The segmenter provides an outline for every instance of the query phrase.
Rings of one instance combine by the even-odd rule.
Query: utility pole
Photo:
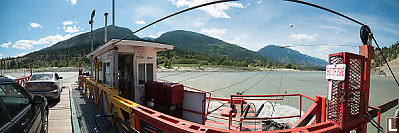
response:
[[[115,26],[115,0],[112,0],[112,26]]]
[[[93,29],[93,23],[94,23],[93,19],[95,15],[95,10],[93,10],[91,14],[91,18],[89,22],[89,23],[91,27],[90,35],[91,43],[91,51],[93,51],[93,42],[94,44],[93,39],[94,38],[92,33]]]
[[[105,42],[107,42],[107,19],[108,13],[104,13],[105,19],[105,29],[104,38],[105,36],[104,41]]]
[[[91,43],[91,52],[93,52],[93,42],[94,44],[93,40],[94,38],[92,33],[93,31],[93,23],[94,23],[93,19],[95,15],[95,10],[93,10],[91,14],[91,18],[89,22],[89,23],[91,27],[90,35]],[[93,75],[93,63],[91,63],[91,67],[90,74]],[[93,59],[91,59],[91,62],[93,62]]]

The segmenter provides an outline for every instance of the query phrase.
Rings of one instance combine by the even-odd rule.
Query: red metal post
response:
[[[298,96],[300,97],[300,101],[299,110],[299,115],[301,118],[302,114],[301,111],[302,113],[302,95]]]
[[[82,67],[80,62],[79,65],[79,76],[82,75]]]
[[[31,73],[29,77],[32,76],[33,71],[32,66],[32,64],[30,64],[30,73]]]
[[[363,104],[364,102],[364,104],[363,108],[364,112],[360,112],[364,115],[367,111],[368,109],[369,101],[370,77],[370,72],[371,60],[374,59],[374,47],[370,45],[362,45],[360,46],[359,47],[359,55],[361,55],[365,57],[364,68],[364,76],[363,80],[364,86],[364,94],[365,98]],[[367,124],[364,124],[364,125],[357,129],[357,133],[366,133],[367,131]]]

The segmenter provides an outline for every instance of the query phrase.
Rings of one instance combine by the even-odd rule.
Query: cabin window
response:
[[[139,82],[137,82],[141,85],[147,82],[149,82],[153,81],[153,64],[151,63],[141,63],[139,64],[138,65],[138,78]]]
[[[146,63],[146,75],[147,77],[146,80],[147,78],[146,82],[152,82],[153,80],[153,64],[152,63],[148,63],[147,65]]]
[[[138,70],[139,74],[138,72],[139,76],[138,74],[139,77],[138,80],[139,78],[139,84],[144,84],[145,82],[145,64],[139,64],[138,66],[139,72]]]
[[[99,65],[99,73],[98,77],[99,81],[103,83],[103,78],[104,80],[103,75],[104,77],[103,71],[104,73],[103,66],[104,66],[102,62],[100,62]]]

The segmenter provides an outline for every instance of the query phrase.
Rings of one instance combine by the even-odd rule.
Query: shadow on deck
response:
[[[73,97],[75,104],[78,121],[81,129],[80,129],[82,133],[98,133],[96,132],[105,133],[112,133],[117,132],[105,119],[101,117],[97,119],[98,129],[97,128],[95,122],[96,116],[101,114],[97,111],[97,110],[93,103],[89,100],[81,90],[79,90],[75,87],[74,86],[73,93]]]

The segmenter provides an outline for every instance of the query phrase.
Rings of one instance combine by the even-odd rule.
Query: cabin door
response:
[[[118,56],[118,71],[119,87],[120,95],[125,98],[133,101],[135,98],[134,74],[134,64],[133,66],[134,55],[132,54],[121,54],[119,55]]]
[[[135,93],[136,93],[135,101],[138,103],[139,103],[143,104],[145,100],[144,98],[145,94],[145,83],[150,82],[152,82],[154,79],[154,63],[150,62],[142,61],[138,61],[137,64],[137,81],[136,88],[137,88]]]

